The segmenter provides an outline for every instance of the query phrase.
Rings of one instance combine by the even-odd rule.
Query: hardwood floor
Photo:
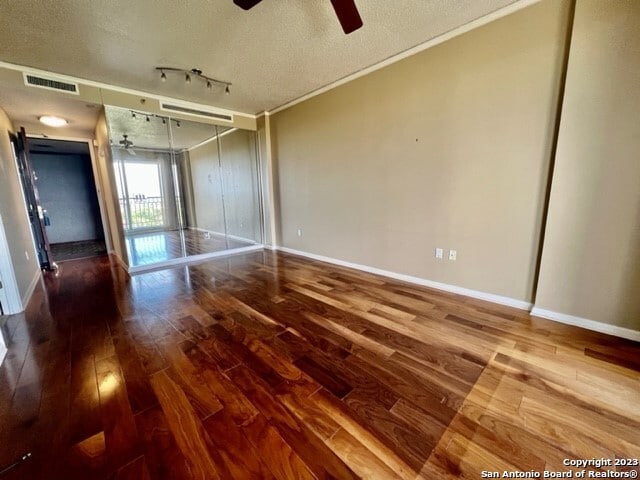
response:
[[[128,257],[130,266],[142,266],[190,256],[216,252],[253,245],[256,242],[242,241],[237,238],[227,237],[189,229],[183,229],[131,234],[125,236]]]
[[[570,471],[564,459],[640,459],[640,344],[535,318],[517,310],[279,253],[261,252],[130,277],[106,257],[64,262],[57,275],[46,274],[45,289],[38,289],[25,314],[10,317],[3,330],[10,341],[8,356],[0,368],[0,471],[30,452],[31,456],[0,476],[4,479],[213,479],[400,478],[405,479],[482,478],[482,471]],[[633,469],[614,465],[593,471]]]

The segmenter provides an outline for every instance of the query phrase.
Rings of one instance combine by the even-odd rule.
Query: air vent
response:
[[[161,103],[161,109],[167,111],[171,111],[186,114],[207,118],[211,119],[222,120],[232,122],[234,117],[231,115],[211,112],[170,104],[165,103]]]
[[[79,94],[78,84],[65,82],[49,78],[27,74],[24,74],[25,84],[28,86],[50,90],[60,91],[77,95]]]

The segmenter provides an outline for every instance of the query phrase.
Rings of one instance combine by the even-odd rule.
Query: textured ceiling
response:
[[[111,144],[118,147],[125,133],[129,141],[133,142],[133,148],[141,148],[165,150],[171,148],[181,150],[190,148],[214,137],[216,132],[221,133],[229,129],[228,127],[215,126],[196,122],[181,120],[179,128],[175,120],[163,124],[162,119],[152,115],[148,116],[138,114],[133,118],[130,110],[107,106],[105,110]]]
[[[24,126],[29,134],[46,134],[52,136],[58,135],[69,136],[71,131],[74,135],[88,138],[92,137],[100,110],[101,106],[77,100],[52,92],[30,88],[25,86],[9,87],[0,81],[0,107],[6,111],[8,115],[17,127]],[[45,126],[39,122],[38,118],[43,115],[54,115],[61,116],[69,121],[69,126],[57,129]]]
[[[270,110],[439,35],[517,1],[508,0],[356,0],[365,26],[348,36],[342,32],[329,0],[265,0],[250,11],[243,11],[230,0],[120,0],[98,1],[76,0],[1,0],[0,5],[0,60],[73,76],[248,113]],[[162,84],[153,68],[159,65],[201,69],[207,75],[232,82],[232,94],[227,96],[219,89],[209,92],[197,81],[187,85],[181,76],[170,77]]]

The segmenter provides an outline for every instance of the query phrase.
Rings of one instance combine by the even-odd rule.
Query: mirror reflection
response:
[[[138,267],[160,264],[190,257],[205,258],[210,255],[262,243],[261,212],[259,189],[259,175],[255,132],[183,120],[109,106],[105,109],[110,139],[111,154],[129,266]]]

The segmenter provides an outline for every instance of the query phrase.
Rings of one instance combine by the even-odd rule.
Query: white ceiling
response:
[[[248,12],[234,5],[232,0],[120,0],[98,1],[76,0],[1,0],[0,5],[0,60],[91,80],[248,113],[270,110],[435,37],[517,1],[509,0],[356,0],[365,26],[348,36],[342,32],[329,0],[265,0]],[[159,65],[201,69],[207,75],[232,82],[232,94],[227,96],[219,89],[211,92],[195,81],[188,86],[180,76],[171,77],[163,84],[153,68]]]

